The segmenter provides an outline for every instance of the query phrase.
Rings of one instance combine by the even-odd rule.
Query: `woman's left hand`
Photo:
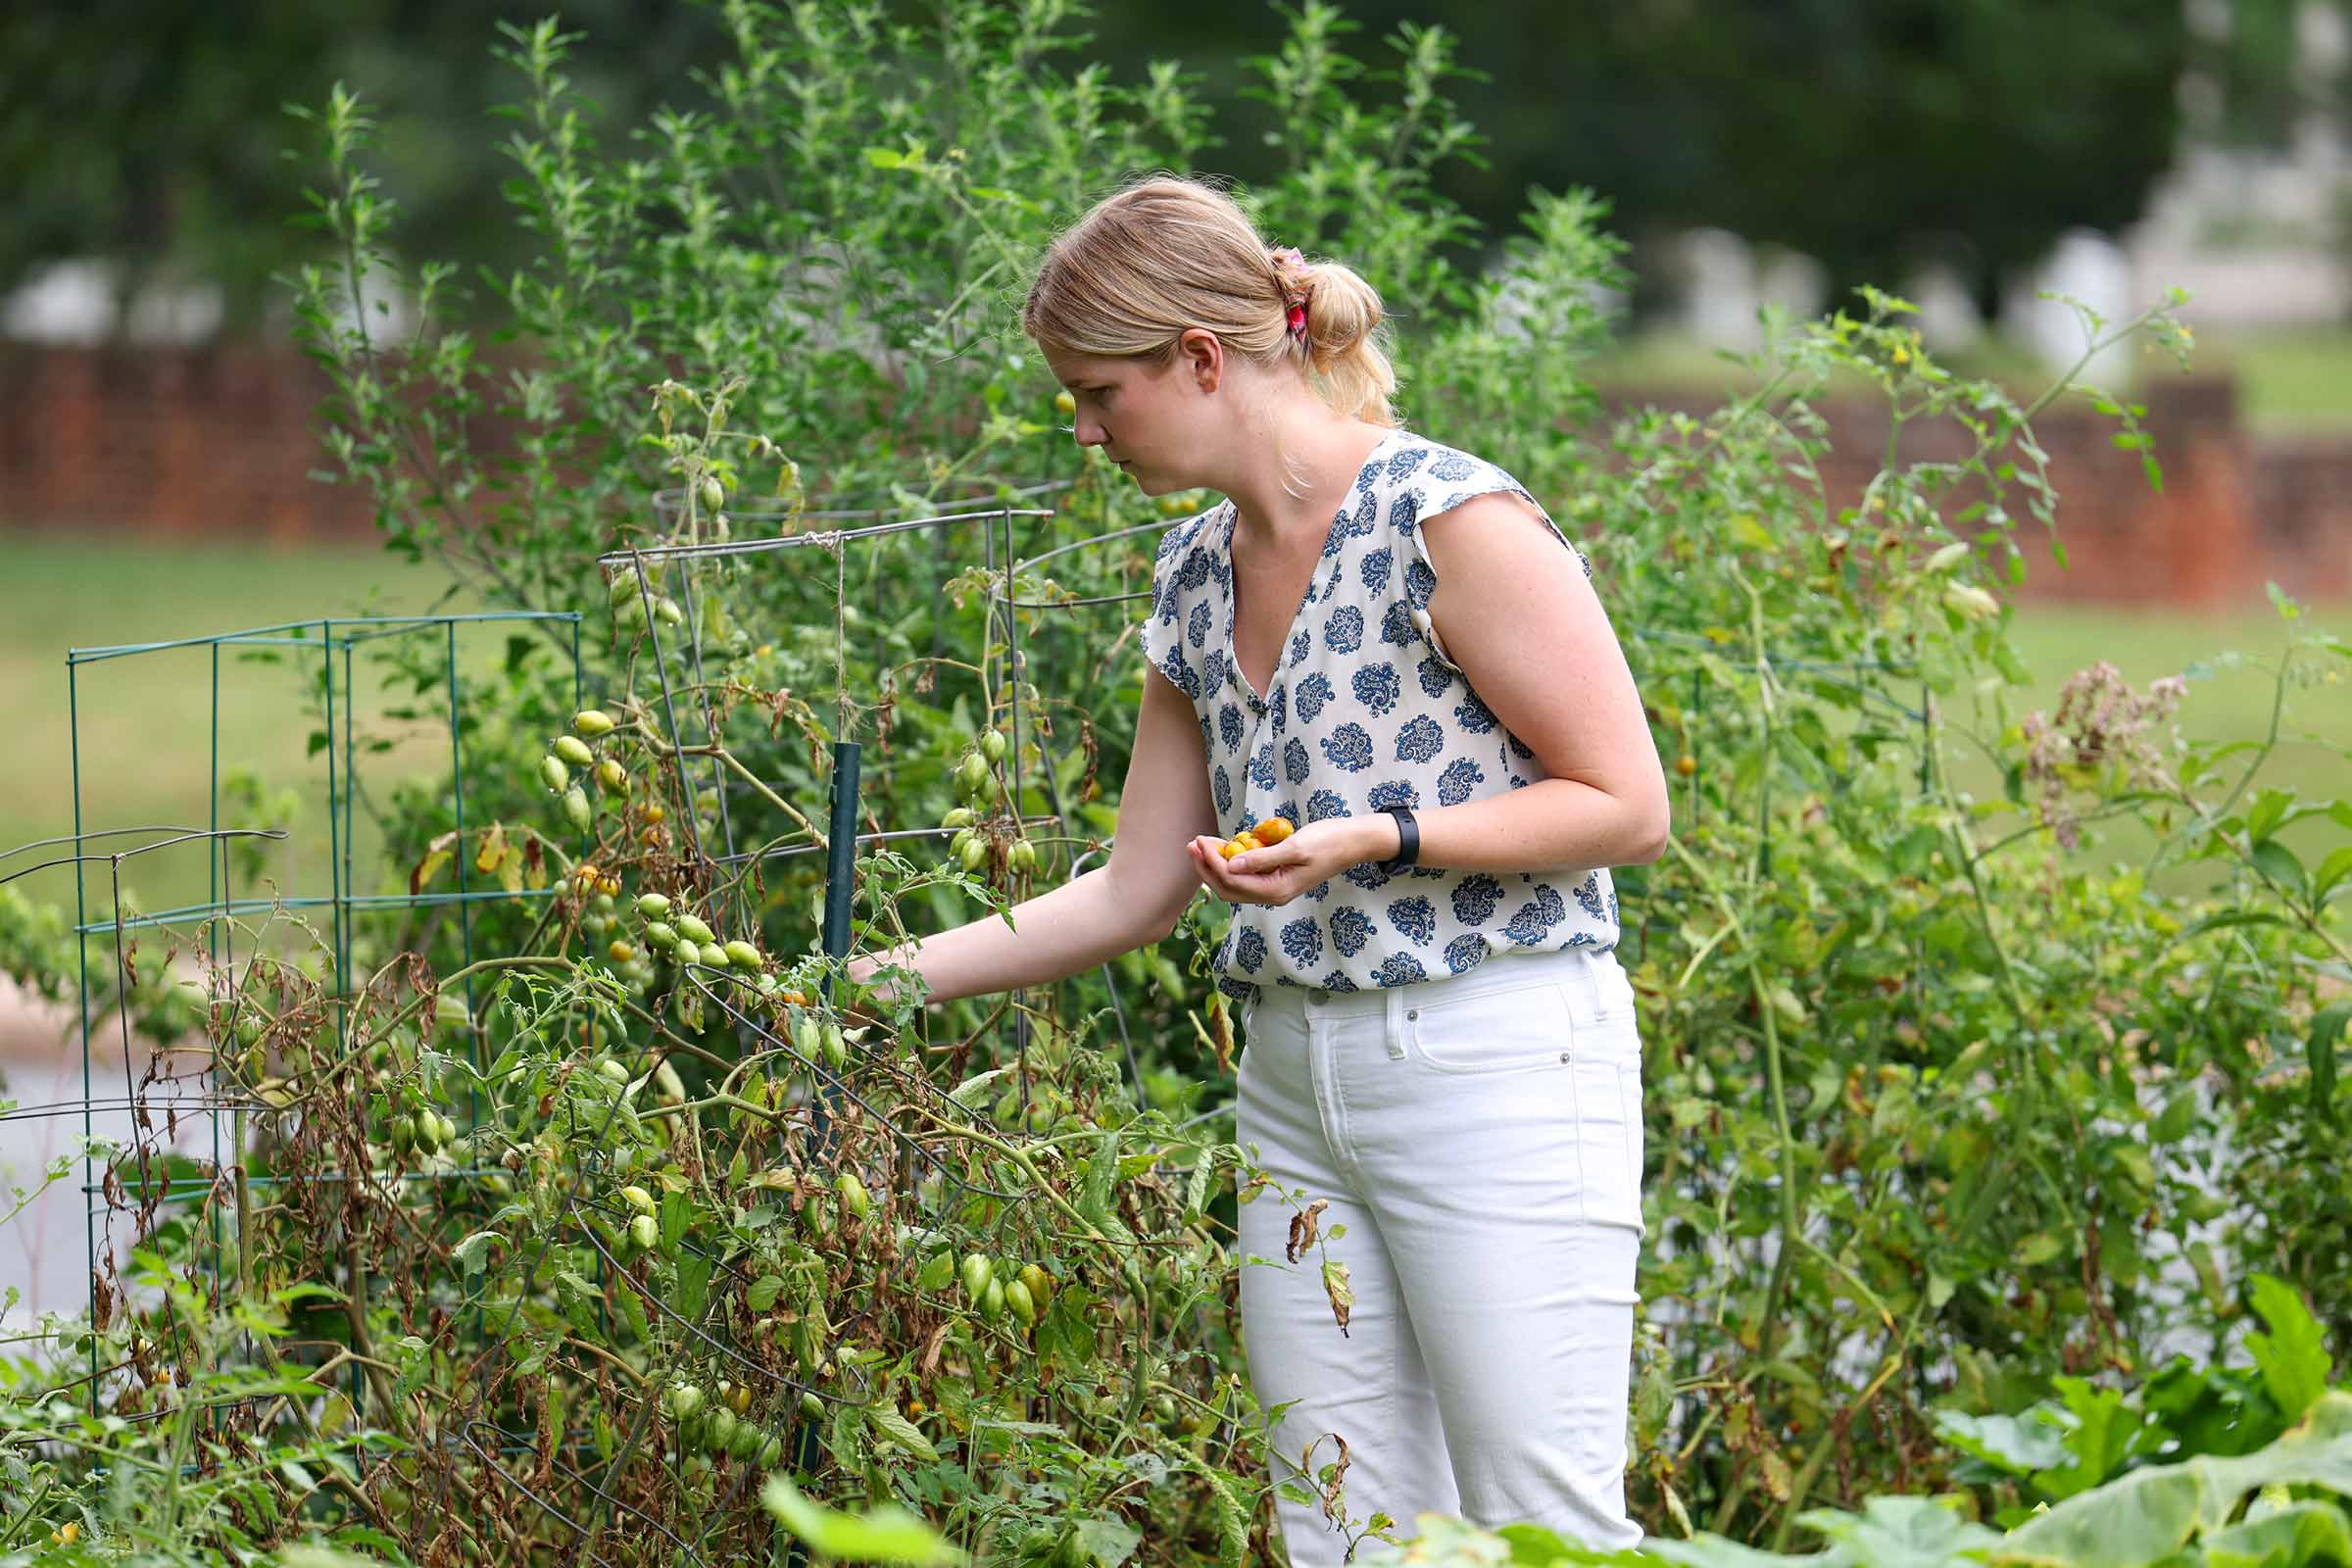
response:
[[[1280,906],[1366,858],[1359,820],[1333,816],[1301,827],[1276,845],[1256,847],[1226,860],[1219,852],[1224,841],[1213,836],[1196,836],[1188,845],[1199,875],[1211,892],[1228,903]]]

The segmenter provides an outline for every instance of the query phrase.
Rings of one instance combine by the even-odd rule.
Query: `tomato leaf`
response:
[[[2254,1274],[2249,1287],[2254,1309],[2264,1320],[2269,1332],[2249,1332],[2246,1343],[2274,1403],[2289,1423],[2299,1419],[2326,1391],[2331,1362],[2320,1327],[2294,1288],[2269,1274]]]
[[[879,1563],[921,1565],[961,1563],[965,1556],[939,1537],[924,1520],[898,1504],[886,1504],[859,1515],[834,1511],[808,1500],[782,1473],[770,1476],[761,1489],[760,1502],[785,1530],[824,1556]]]

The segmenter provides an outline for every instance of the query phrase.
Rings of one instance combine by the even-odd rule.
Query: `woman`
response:
[[[1161,176],[1106,198],[1052,245],[1028,297],[1022,323],[1076,403],[1075,439],[1102,449],[1149,496],[1204,488],[1227,499],[1162,537],[1144,640],[1150,664],[1109,862],[1018,907],[1016,932],[990,916],[852,968],[860,982],[885,960],[918,970],[938,1001],[1050,982],[1168,936],[1201,885],[1237,908],[1214,964],[1244,1022],[1238,1136],[1280,1189],[1323,1200],[1324,1257],[1348,1265],[1353,1309],[1338,1323],[1314,1257],[1243,1269],[1244,1342],[1257,1400],[1284,1410],[1272,1433],[1277,1481],[1348,1456],[1342,1505],[1357,1531],[1378,1510],[1407,1537],[1424,1509],[1490,1525],[1531,1519],[1598,1548],[1636,1544],[1622,1488],[1640,1200],[1640,1051],[1608,866],[1654,859],[1668,835],[1668,791],[1628,667],[1577,551],[1501,469],[1397,427],[1376,292],[1346,267],[1269,248],[1232,199],[1202,183]],[[1347,1542],[1319,1505],[1282,1499],[1277,1508],[1293,1564],[1340,1563]],[[1293,1209],[1262,1195],[1241,1209],[1240,1253],[1281,1258]],[[1226,859],[1221,841],[1271,815],[1297,830]]]

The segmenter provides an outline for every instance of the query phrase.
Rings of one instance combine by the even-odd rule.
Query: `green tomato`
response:
[[[836,1186],[845,1206],[855,1218],[863,1219],[870,1210],[870,1197],[856,1172],[844,1171],[837,1176]]]
[[[1018,1277],[1037,1307],[1042,1310],[1050,1299],[1053,1289],[1052,1277],[1036,1263],[1030,1263],[1021,1268]]]
[[[966,1254],[960,1264],[961,1282],[967,1295],[976,1305],[981,1300],[993,1279],[993,1265],[986,1254],[975,1251]]]
[[[581,737],[594,738],[610,733],[616,727],[613,719],[602,710],[591,709],[576,713],[573,720],[573,728]]]
[[[639,914],[649,919],[660,919],[667,915],[671,906],[670,900],[666,896],[656,893],[649,893],[639,897],[635,904]]]
[[[569,771],[558,757],[549,756],[542,759],[539,765],[541,775],[551,793],[560,793],[567,787],[569,782]]]
[[[690,913],[682,913],[674,922],[675,928],[680,935],[699,944],[714,942],[714,933],[702,919]]]
[[[585,790],[574,784],[564,791],[564,808],[567,818],[576,829],[586,830],[593,820],[593,808]]]
[[[594,755],[582,740],[570,735],[558,736],[553,744],[552,751],[556,757],[574,766],[587,767],[594,763]]]

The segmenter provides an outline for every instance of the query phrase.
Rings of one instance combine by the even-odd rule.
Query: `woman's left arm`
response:
[[[1516,495],[1494,491],[1422,521],[1423,542],[1438,581],[1428,608],[1439,642],[1489,709],[1536,757],[1549,776],[1521,789],[1453,807],[1416,812],[1423,863],[1464,869],[1593,868],[1655,861],[1671,834],[1666,775],[1620,642],[1581,563],[1547,521]],[[1373,824],[1391,854],[1396,830],[1392,820]]]
[[[1480,871],[1580,870],[1655,861],[1670,836],[1670,792],[1622,647],[1576,555],[1544,520],[1515,495],[1485,494],[1419,523],[1438,584],[1428,608],[1439,641],[1489,710],[1533,752],[1549,776],[1501,794],[1444,808],[1416,808],[1421,865]],[[1398,826],[1386,812],[1319,821],[1279,845],[1220,862],[1210,841],[1196,841],[1196,863],[1211,889],[1230,901],[1280,904],[1357,860],[1384,860],[1397,852]]]

